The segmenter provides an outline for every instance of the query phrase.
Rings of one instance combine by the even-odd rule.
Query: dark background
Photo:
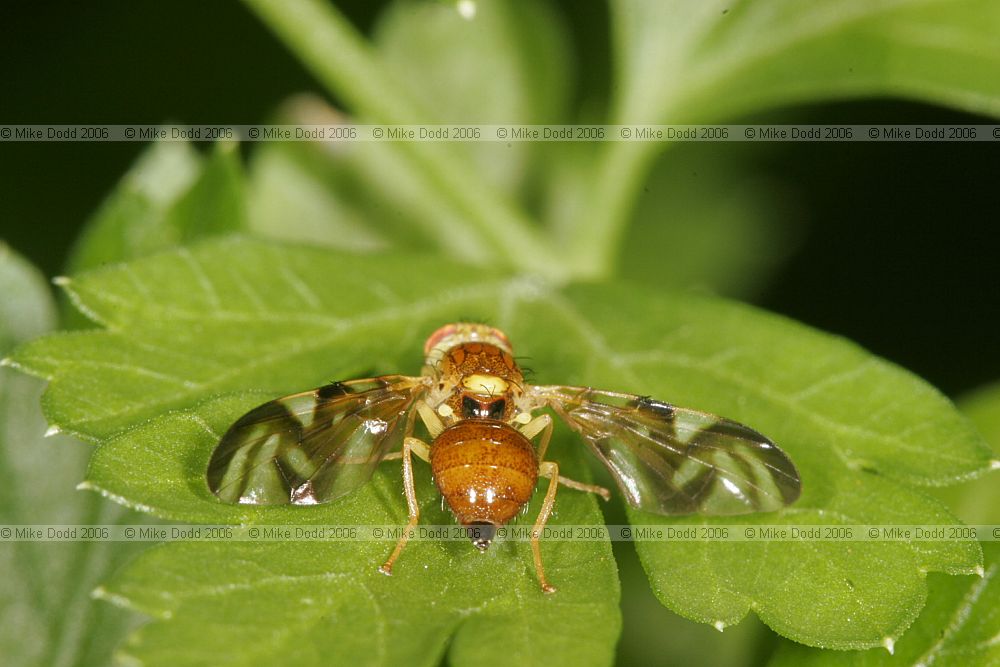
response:
[[[996,330],[1000,301],[1000,282],[996,275],[1000,153],[996,144],[788,144],[772,144],[758,159],[759,170],[784,182],[796,193],[803,237],[795,253],[785,262],[756,301],[761,306],[845,336],[919,373],[951,396],[1000,377],[1000,347]],[[0,123],[261,123],[286,95],[321,87],[245,9],[237,2],[101,3],[94,5],[64,1],[7,5],[0,23],[0,65],[3,75]],[[58,274],[78,229],[144,147],[137,143],[7,143],[0,146],[0,236],[50,274]],[[561,2],[576,41],[580,100],[606,99],[609,53],[606,10],[602,2]],[[931,106],[891,99],[808,107],[782,114],[795,122],[976,123],[990,120]],[[362,29],[369,29],[380,4],[354,0],[338,3]]]

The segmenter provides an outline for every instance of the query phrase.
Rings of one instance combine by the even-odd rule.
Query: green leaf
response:
[[[699,407],[755,425],[789,452],[802,474],[804,494],[795,506],[773,515],[718,519],[695,518],[669,519],[630,511],[632,522],[689,525],[735,524],[954,523],[946,508],[908,485],[949,483],[989,468],[990,451],[946,399],[916,378],[846,343],[786,322],[712,300],[685,300],[678,303],[631,300],[627,289],[619,288],[587,302],[585,322],[602,324],[583,340],[612,341],[589,358],[618,359],[603,375],[590,368],[586,383],[600,385],[617,381],[683,405]],[[951,542],[918,545],[861,543],[797,543],[774,545],[727,542],[639,542],[636,547],[659,599],[685,617],[723,627],[739,621],[751,608],[778,633],[808,644],[842,648],[880,645],[887,637],[898,637],[915,618],[926,598],[925,571],[974,572],[980,559],[978,546]],[[815,601],[805,611],[802,599]]]
[[[963,397],[959,402],[962,411],[969,416],[977,427],[994,448],[1000,448],[1000,382],[977,390]]]
[[[835,653],[810,651],[784,642],[771,664],[775,667],[782,665],[843,665],[847,666],[902,665],[992,665],[1000,660],[1000,582],[1000,544],[984,543],[984,569],[981,578],[952,578],[932,577],[929,584],[929,602],[911,629],[894,647],[894,655],[876,649],[861,653]],[[1000,524],[1000,496],[997,492],[997,473],[993,472],[969,483],[935,490],[935,495],[948,503],[965,522],[982,524]],[[992,386],[973,392],[958,403],[994,447],[1000,447],[1000,388]],[[1000,469],[1000,461],[994,460],[991,467]]]
[[[103,588],[103,597],[162,619],[134,635],[124,653],[153,665],[203,664],[206,654],[217,664],[271,664],[277,657],[301,665],[327,665],[332,656],[341,664],[438,664],[447,648],[452,664],[562,664],[607,665],[619,630],[618,583],[609,543],[589,542],[579,549],[566,542],[542,546],[548,575],[560,591],[548,597],[538,589],[528,543],[499,543],[482,555],[465,542],[422,541],[409,543],[389,578],[376,572],[393,547],[392,542],[170,544],[152,551]],[[244,394],[211,401],[195,409],[162,417],[108,443],[109,456],[93,463],[92,486],[103,487],[107,466],[153,460],[134,475],[156,486],[141,496],[122,488],[128,498],[141,500],[159,513],[190,520],[342,525],[402,525],[406,521],[399,464],[384,464],[371,483],[340,501],[305,511],[300,507],[259,508],[221,505],[209,494],[203,478],[208,458],[222,431],[236,418],[261,401],[261,396]],[[558,516],[551,525],[601,523],[594,498],[570,491],[558,497]],[[417,464],[417,492],[424,526],[453,523],[441,506],[427,466]],[[530,525],[540,508],[541,493],[516,523]],[[502,640],[503,651],[484,650]],[[192,641],[200,648],[194,653],[186,649]],[[580,475],[572,466],[566,474]]]
[[[695,624],[665,608],[649,589],[646,575],[631,543],[617,543],[615,550],[623,592],[622,601],[623,630],[618,646],[617,665],[643,665],[650,662],[650,656],[656,656],[657,664],[670,665],[711,665],[715,667],[745,667],[759,664],[763,649],[779,640],[759,619],[752,615],[739,624],[721,632],[709,625]]]
[[[957,510],[963,519],[971,523],[991,523],[1000,524],[1000,485],[997,484],[1000,473],[994,472],[960,488],[965,491],[957,504]],[[1000,384],[994,384],[970,393],[960,399],[959,404],[962,411],[967,414],[992,447],[994,452],[1000,451]],[[995,455],[990,468],[995,471],[1000,470],[1000,456]]]
[[[692,119],[728,118],[771,107],[821,99],[883,95],[903,95],[986,114],[1000,115],[1000,80],[996,77],[1000,48],[995,36],[1000,24],[1000,7],[989,0],[853,0],[833,5],[796,0],[780,0],[765,4],[712,0],[699,3],[619,0],[612,4],[615,20],[616,72],[620,83],[617,116],[623,122],[681,122]]]
[[[875,649],[861,653],[835,653],[808,651],[787,642],[783,643],[771,666],[792,665],[992,665],[1000,661],[1000,582],[1000,543],[988,542],[983,544],[984,561],[982,577],[964,578],[931,577],[927,606],[905,636],[896,644],[893,655]],[[971,482],[944,489],[935,489],[935,495],[946,501],[965,522],[984,524],[1000,523],[1000,496],[997,492],[997,472]],[[972,393],[958,403],[994,447],[1000,446],[1000,387],[991,386]],[[992,467],[1000,468],[1000,462],[994,461]]]
[[[934,490],[934,495],[945,502],[964,522],[971,524],[1000,524],[1000,473],[994,472],[964,484]],[[973,422],[993,448],[994,452],[1000,451],[1000,385],[995,384],[974,391],[960,398],[958,402],[960,408]],[[1000,456],[995,456],[991,465],[994,470],[1000,470]]]
[[[862,652],[836,652],[812,650],[784,641],[768,667],[800,666],[817,667],[868,667],[902,665],[925,665],[967,667],[994,665],[1000,662],[1000,545],[994,542],[983,544],[985,559],[983,576],[963,577],[959,579],[934,575],[930,579],[928,604],[906,635],[894,645],[892,656],[885,649],[873,649]]]
[[[345,195],[356,190],[353,183],[343,183],[338,174],[333,184],[322,177],[325,165],[308,154],[325,150],[325,146],[267,143],[255,148],[249,170],[248,229],[256,235],[286,242],[306,242],[360,253],[388,247],[390,240],[371,227],[369,212],[361,208],[362,204],[346,200]]]
[[[40,335],[53,327],[55,315],[52,304],[52,295],[44,279],[33,266],[17,254],[5,243],[0,240],[0,353],[6,353],[15,345]]]
[[[840,339],[755,310],[716,299],[654,294],[628,284],[588,285],[557,289],[535,280],[488,275],[436,259],[393,255],[363,258],[322,250],[225,239],[78,276],[66,286],[75,301],[108,330],[50,336],[16,350],[11,362],[52,382],[43,402],[49,417],[63,428],[100,442],[88,475],[88,485],[120,501],[172,519],[220,522],[335,522],[364,506],[399,520],[404,512],[398,479],[390,472],[364,493],[390,488],[376,508],[363,493],[317,509],[235,507],[218,504],[205,487],[203,473],[212,445],[228,423],[254,402],[338,379],[383,372],[418,372],[423,338],[444,321],[484,317],[509,333],[518,353],[530,355],[538,382],[584,384],[657,396],[675,403],[726,415],[769,433],[792,457],[802,474],[804,496],[784,512],[742,518],[745,523],[953,523],[945,507],[912,487],[950,483],[988,469],[991,454],[978,435],[945,398],[917,378]],[[925,543],[919,551],[905,544],[823,543],[765,545],[750,543],[641,543],[638,550],[660,600],[681,614],[705,622],[735,623],[752,608],[774,629],[800,641],[838,647],[878,645],[885,636],[898,637],[924,605],[926,571],[969,573],[980,565],[979,547],[957,542]],[[559,502],[583,503],[585,523],[600,521],[591,499],[563,491]],[[579,441],[560,436],[566,451],[560,464],[578,465]],[[638,523],[710,523],[706,520],[633,516]],[[261,390],[265,395],[216,397],[223,392]],[[371,568],[369,556],[337,567]],[[804,614],[801,601],[807,593],[816,602]],[[421,497],[434,494],[425,479]]]
[[[85,226],[69,262],[70,271],[75,272],[145,255],[199,238],[244,229],[246,216],[242,172],[237,143],[217,143],[207,159],[203,159],[188,143],[179,141],[153,143],[140,157]]]
[[[114,646],[134,623],[135,617],[89,599],[90,590],[135,550],[111,543],[62,543],[38,541],[5,541],[0,544],[0,606],[4,613],[0,630],[0,652],[5,664],[46,667],[107,664]],[[46,426],[38,405],[41,382],[0,367],[0,524],[50,524],[111,523],[134,515],[94,495],[74,492],[89,454],[88,448],[63,436],[44,438]],[[31,266],[0,243],[0,354],[8,352],[12,345],[50,330],[55,320],[54,302],[43,277]]]
[[[611,123],[712,123],[790,104],[869,96],[903,96],[995,116],[1000,115],[1000,41],[995,38],[1000,25],[1000,5],[990,0],[854,0],[832,3],[792,0],[756,2],[661,0],[617,0],[611,4],[614,27],[613,47],[616,55]],[[599,157],[583,228],[594,232],[579,235],[575,249],[581,264],[610,265],[638,190],[653,156],[664,147],[656,142],[608,142]]]
[[[201,160],[197,152],[186,142],[156,142],[145,150],[85,226],[75,246],[69,265],[70,271],[75,272],[142,255],[161,248],[162,229],[167,210],[193,185],[201,170]]]
[[[205,161],[199,178],[168,212],[164,221],[164,227],[172,232],[172,237],[163,246],[187,243],[206,237],[239,231],[246,227],[246,218],[243,168],[240,160],[239,143],[225,141],[215,143],[211,153]]]

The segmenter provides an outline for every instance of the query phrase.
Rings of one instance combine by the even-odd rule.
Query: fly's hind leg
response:
[[[531,440],[537,435],[541,434],[537,447],[539,460],[543,460],[553,431],[553,419],[547,414],[542,414],[523,424],[519,429],[524,436]],[[608,489],[597,485],[583,483],[566,477],[558,476],[558,483],[570,488],[581,491],[598,494],[606,501],[610,501],[611,495]]]
[[[542,461],[539,466],[539,476],[549,478],[550,482],[538,516],[532,529],[531,538],[531,545],[536,573],[541,588],[544,593],[553,593],[556,589],[547,581],[541,559],[539,537],[553,510],[558,483],[558,464],[550,461]]]
[[[414,437],[405,437],[402,452],[404,489],[408,508],[408,522],[394,550],[385,563],[378,570],[385,575],[391,575],[393,564],[407,543],[410,532],[414,530],[419,520],[419,507],[415,493],[412,460],[411,452],[424,460],[429,462],[429,449],[426,443]]]

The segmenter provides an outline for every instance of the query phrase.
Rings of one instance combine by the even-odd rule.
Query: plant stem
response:
[[[597,169],[591,180],[593,189],[588,208],[570,251],[573,265],[589,278],[607,278],[614,275],[622,239],[637,193],[657,152],[655,144],[643,142],[612,141],[602,145],[603,155],[596,160]]]
[[[357,115],[377,123],[407,124],[428,122],[428,115],[403,93],[401,88],[379,62],[370,45],[332,5],[321,0],[243,0],[246,4],[270,27],[331,92],[353,108]],[[432,142],[397,143],[400,154],[409,158],[413,168],[426,174],[443,196],[449,199],[480,235],[484,252],[492,252],[510,267],[558,280],[565,279],[570,271],[568,262],[555,253],[547,239],[519,210],[482,181],[447,144]]]

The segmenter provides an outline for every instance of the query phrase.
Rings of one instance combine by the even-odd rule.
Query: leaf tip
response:
[[[71,283],[71,279],[66,276],[54,276],[52,279],[52,284],[62,287],[69,285]]]
[[[990,461],[990,466],[989,466],[991,470],[995,470],[1000,469],[1000,459],[994,459]]]
[[[0,367],[13,367],[13,362],[10,357],[4,357],[0,359]]]
[[[712,623],[712,624],[715,629],[720,632],[722,632],[726,629],[726,625],[722,620],[718,620]]]
[[[44,437],[49,438],[61,433],[62,432],[61,428],[57,425],[53,424],[48,427],[44,433]]]
[[[895,639],[888,636],[883,638],[882,645],[888,652],[891,656],[894,653]]]
[[[974,573],[980,577],[980,578],[984,578],[985,576],[985,570],[982,565],[978,566],[974,569]]]

